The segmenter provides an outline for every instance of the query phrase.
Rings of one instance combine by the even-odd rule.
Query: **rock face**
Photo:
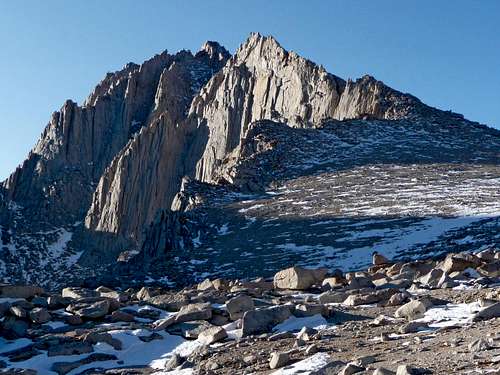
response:
[[[188,173],[197,159],[196,150],[204,147],[203,139],[208,137],[203,130],[205,127],[194,119],[185,119],[192,99],[199,90],[224,63],[228,57],[228,52],[214,42],[205,44],[202,50],[194,56],[187,53],[162,74],[156,95],[151,124],[136,135],[113,160],[99,181],[93,200],[85,221],[86,226],[93,230],[120,234],[126,237],[138,238],[145,226],[152,221],[160,209],[169,208],[174,196],[179,190],[182,177]]]
[[[4,183],[8,198],[30,210],[30,214],[39,217],[50,218],[51,222],[65,224],[79,219],[88,208],[94,186],[109,163],[128,141],[131,136],[146,122],[155,97],[155,93],[162,71],[174,62],[175,57],[165,52],[147,61],[141,65],[129,64],[122,70],[108,75],[95,89],[82,106],[68,100],[59,111],[54,113],[49,123],[43,132],[40,139],[26,160]]]

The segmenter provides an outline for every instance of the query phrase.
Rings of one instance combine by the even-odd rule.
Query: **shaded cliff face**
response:
[[[155,100],[154,112],[152,112],[149,126],[141,130],[114,159],[101,178],[94,195],[85,222],[86,227],[94,231],[113,233],[138,240],[145,224],[151,222],[159,209],[169,207],[173,197],[178,192],[182,176],[189,173],[194,163],[199,159],[198,150],[203,150],[208,136],[205,131],[206,127],[194,117],[187,118],[190,102],[200,89],[227,60],[228,54],[219,48],[213,48],[214,44],[204,45],[204,50],[195,56],[190,56],[178,61],[162,73]]]

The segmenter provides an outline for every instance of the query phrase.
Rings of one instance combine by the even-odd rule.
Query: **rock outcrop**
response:
[[[127,64],[123,70],[113,73],[109,73],[88,98],[82,107],[68,99],[59,112],[55,112],[36,145],[26,160],[4,183],[8,199],[16,202],[29,211],[30,215],[43,218],[55,224],[63,224],[80,219],[88,208],[95,184],[109,163],[147,119],[154,100],[157,85],[162,71],[174,61],[175,57],[165,52],[147,61],[141,65]]]

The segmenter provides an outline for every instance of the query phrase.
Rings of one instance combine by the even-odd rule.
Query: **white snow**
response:
[[[293,375],[297,374],[304,375],[308,375],[323,368],[332,361],[332,357],[326,353],[316,353],[310,357],[280,369],[271,373],[273,375]]]

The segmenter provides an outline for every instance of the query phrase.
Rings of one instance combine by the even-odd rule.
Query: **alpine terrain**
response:
[[[140,65],[129,63],[120,71],[108,73],[81,105],[68,100],[52,117],[27,158],[0,186],[0,373],[17,374],[390,374],[500,374],[500,131],[464,118],[459,114],[430,107],[411,95],[396,90],[368,75],[347,81],[293,52],[285,50],[273,37],[254,33],[232,55],[217,42],[207,41],[198,52],[160,53]]]

